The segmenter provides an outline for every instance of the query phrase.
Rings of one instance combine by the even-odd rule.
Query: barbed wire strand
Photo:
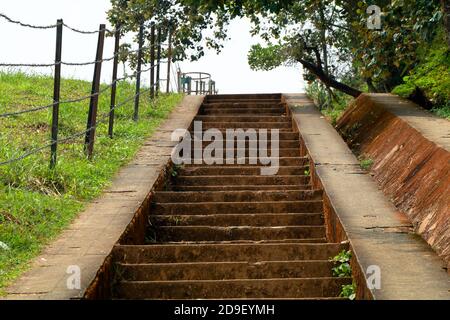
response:
[[[45,25],[33,25],[28,23],[24,23],[20,21],[11,18],[5,14],[0,12],[0,16],[9,22],[15,24],[25,27],[36,29],[51,29],[55,28],[59,25],[57,24]],[[71,26],[66,23],[63,22],[62,25],[66,28],[76,33],[88,35],[101,33],[99,32],[102,30],[82,30]],[[126,28],[126,27],[127,26],[123,25],[118,28],[112,29],[105,28],[104,31],[113,34],[117,32],[119,32]],[[140,25],[141,26],[145,25],[144,24],[144,23]]]
[[[58,65],[75,66],[84,66],[91,65],[102,62],[107,62],[111,61],[122,54],[124,52],[118,52],[111,57],[96,61],[84,62],[66,62],[62,61],[57,63],[50,63],[46,64],[34,63],[0,63],[0,67],[54,67]],[[151,49],[159,44],[152,45],[148,46],[138,49],[132,50],[127,51],[126,55],[127,54],[135,53]],[[161,45],[164,46],[168,44],[162,43]]]
[[[65,23],[63,23],[63,26],[72,31],[76,33],[87,35],[97,34],[100,33],[100,30],[82,30],[71,26]],[[112,29],[105,28],[104,30],[109,33],[112,34],[119,32],[126,28],[128,26],[123,25],[123,26],[110,30]],[[140,25],[141,26],[144,24]]]
[[[126,75],[123,77],[117,79],[107,86],[103,88],[97,93],[92,94],[74,99],[59,101],[59,104],[67,104],[80,102],[89,99],[93,97],[98,96],[103,93],[112,88],[114,84],[127,79],[131,79],[135,77],[139,74],[150,71],[153,67],[148,68],[140,71],[141,72],[136,72],[130,75]],[[0,118],[15,116],[28,113],[41,111],[47,109],[52,108],[56,103],[55,101],[54,103],[34,108],[19,111],[15,112],[11,112],[0,114]]]
[[[45,25],[47,26],[39,25],[34,25],[27,23],[22,22],[11,18],[5,14],[4,13],[0,13],[0,17],[4,18],[6,20],[11,23],[19,25],[23,27],[26,27],[34,29],[52,29],[56,28],[59,24]],[[82,34],[96,34],[100,32],[100,30],[92,31],[87,31],[78,29],[69,25],[63,22],[63,26],[72,31]],[[122,27],[111,30],[106,28],[105,31],[110,33],[114,33],[122,30],[126,26],[122,26]]]
[[[46,145],[33,149],[18,157],[6,161],[0,162],[0,166],[8,165],[22,160],[28,157],[38,153],[50,147],[56,143],[60,144],[83,136],[89,132],[96,128],[101,124],[106,122],[113,110],[114,110],[122,106],[131,101],[142,94],[150,91],[150,88],[148,88],[138,92],[138,93],[126,99],[112,108],[111,108],[109,112],[103,115],[99,119],[95,125],[82,132],[77,133],[65,138],[59,139]]]
[[[34,25],[26,23],[22,23],[24,22],[14,20],[6,15],[2,13],[0,13],[0,17],[4,18],[6,20],[11,23],[20,25],[21,26],[36,29],[49,29],[56,28],[57,26],[57,24],[49,25],[45,26],[39,25]]]

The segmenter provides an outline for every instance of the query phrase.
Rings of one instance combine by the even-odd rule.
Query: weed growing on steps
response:
[[[352,256],[351,251],[348,251],[344,250],[330,260],[334,263],[334,267],[332,268],[333,276],[338,277],[350,277],[352,274],[350,263],[351,257]]]
[[[371,159],[365,159],[361,158],[360,161],[360,166],[363,170],[368,171],[370,170],[374,163],[375,162]]]
[[[181,165],[174,164],[171,170],[171,176],[172,178],[176,178],[179,174],[179,172],[182,167]]]
[[[312,176],[311,175],[310,169],[306,169],[304,172],[304,175],[308,177]]]
[[[355,300],[356,296],[356,285],[354,281],[349,285],[343,285],[342,288],[340,295],[340,297],[347,298],[350,300]]]
[[[332,273],[334,277],[352,277],[352,271],[350,263],[351,258],[352,254],[350,250],[344,250],[334,257],[330,259],[334,266],[332,269]],[[354,300],[356,296],[356,287],[354,282],[350,285],[343,285],[341,291],[340,296],[352,300]]]

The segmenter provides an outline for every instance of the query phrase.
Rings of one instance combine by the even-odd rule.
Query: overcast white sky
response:
[[[304,88],[300,67],[281,67],[269,72],[257,72],[250,70],[247,61],[247,53],[252,44],[258,43],[258,39],[252,38],[249,32],[250,26],[247,20],[233,21],[229,29],[230,41],[228,41],[222,53],[218,55],[214,52],[208,52],[200,61],[193,63],[187,61],[180,63],[182,71],[202,71],[211,73],[221,93],[302,92]],[[106,12],[110,6],[110,0],[1,0],[0,11],[13,19],[28,23],[41,25],[54,24],[58,18],[63,18],[65,23],[80,29],[94,30],[98,29],[100,23],[107,23]],[[7,63],[52,63],[54,59],[55,35],[55,30],[34,30],[13,25],[0,18],[0,30],[2,46],[0,53],[0,61]],[[78,35],[64,28],[63,41],[63,60],[69,62],[95,61],[96,40],[96,35]],[[77,67],[71,67],[63,66],[63,76],[91,80],[93,70],[93,66]],[[110,82],[112,63],[105,63],[102,73],[102,82]],[[105,45],[104,57],[109,57],[113,55],[113,39],[108,38]],[[37,69],[41,72],[52,73],[51,69]],[[144,77],[144,81],[148,82],[148,78]]]

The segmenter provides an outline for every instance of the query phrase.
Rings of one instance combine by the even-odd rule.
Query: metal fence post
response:
[[[167,71],[167,78],[166,89],[166,93],[169,93],[170,91],[170,82],[171,78],[170,75],[171,69],[172,51],[172,31],[173,30],[169,29],[168,42],[168,52]]]
[[[157,61],[156,80],[156,96],[160,95],[159,94],[160,88],[160,78],[161,58],[161,37],[162,37],[161,33],[161,29],[159,26],[157,34],[157,44],[158,42],[157,51]]]
[[[115,39],[114,57],[113,64],[112,85],[111,92],[111,99],[110,108],[109,121],[108,134],[111,139],[113,138],[113,132],[115,112],[117,84],[118,63],[119,57],[118,57],[120,41],[120,33],[119,26],[116,26]]]
[[[142,50],[144,41],[143,36],[144,38],[144,28],[143,23],[140,27],[139,32],[139,48],[137,65],[136,78],[136,89],[135,104],[134,111],[133,120],[137,122],[139,118],[139,109],[140,95],[141,73],[142,57],[143,53]]]
[[[151,27],[151,32],[150,57],[151,70],[150,73],[150,93],[151,99],[154,99],[155,95],[155,26],[153,23]]]
[[[99,30],[98,43],[97,47],[96,60],[93,79],[89,111],[85,141],[85,150],[87,154],[89,159],[92,159],[93,154],[95,137],[97,114],[99,95],[102,63],[105,35],[106,26],[103,24],[101,24]]]
[[[51,147],[51,153],[50,168],[55,168],[57,161],[57,146],[58,136],[59,114],[60,97],[61,75],[62,42],[63,24],[63,20],[59,19],[57,23],[56,42],[55,57],[54,86],[53,101],[52,114],[51,137],[52,144]]]
[[[181,71],[179,68],[177,71],[177,79],[178,93],[182,93],[182,88],[183,90],[182,86],[184,86],[181,82],[182,76]]]

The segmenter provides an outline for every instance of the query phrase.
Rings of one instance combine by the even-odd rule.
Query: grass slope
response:
[[[143,143],[181,100],[181,94],[162,95],[152,104],[147,93],[141,97],[140,120],[137,124],[132,121],[134,103],[131,101],[116,110],[115,135],[113,140],[107,136],[107,123],[102,123],[97,127],[96,140],[93,161],[88,161],[83,152],[84,136],[59,145],[57,166],[55,170],[49,170],[49,150],[45,150],[16,163],[0,167],[0,291],[27,268],[29,261],[38,254],[43,247],[69,224],[91,199],[96,198],[109,183],[120,167],[130,161]],[[7,118],[0,118],[0,162],[19,156],[29,150],[49,143],[51,109],[33,113]],[[32,76],[21,73],[0,73],[0,113],[19,110],[52,103],[53,81],[51,77],[41,76]],[[59,135],[60,139],[85,131],[89,100],[60,106],[60,129]],[[89,82],[77,80],[65,79],[62,82],[62,100],[89,95],[91,86]],[[125,82],[118,85],[117,102],[123,101],[135,94],[134,84]],[[110,89],[99,96],[99,118],[109,111]]]

